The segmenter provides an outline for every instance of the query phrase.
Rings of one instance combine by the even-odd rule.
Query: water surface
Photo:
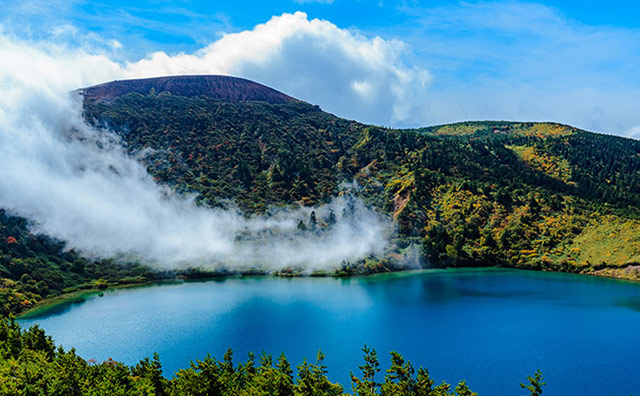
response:
[[[376,348],[385,368],[388,364],[388,351],[397,350],[417,366],[427,367],[438,382],[466,380],[473,390],[483,395],[503,396],[524,394],[518,384],[540,367],[546,380],[545,395],[640,395],[640,284],[576,275],[509,270],[485,269],[428,271],[350,279],[314,278],[235,278],[118,290],[78,303],[58,307],[42,316],[19,320],[25,326],[38,323],[65,348],[75,347],[81,357],[101,361],[110,357],[131,364],[158,351],[167,375],[208,353],[220,358],[227,348],[233,347],[236,359],[244,360],[249,352],[285,353],[294,365],[305,357],[313,359],[319,348],[325,353],[330,378],[350,387],[348,373],[362,364],[360,348],[365,344]]]

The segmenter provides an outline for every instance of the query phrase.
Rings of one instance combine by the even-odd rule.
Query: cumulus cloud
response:
[[[3,55],[0,59],[0,74],[3,84],[13,86],[19,83],[25,87],[39,88],[59,92],[63,92],[75,89],[84,85],[113,79],[123,75],[122,66],[111,60],[105,55],[92,53],[62,45],[57,45],[50,42],[28,43],[11,36],[0,34],[0,51]],[[7,93],[16,94],[12,91]]]
[[[365,36],[359,32],[343,29],[327,21],[316,19],[309,20],[305,13],[299,12],[275,17],[251,30],[225,35],[210,45],[192,54],[171,55],[164,52],[156,52],[151,57],[127,65],[126,74],[130,76],[156,76],[172,74],[204,73],[216,73],[240,76],[261,82],[299,98],[320,105],[325,110],[346,117],[384,125],[404,123],[414,116],[412,112],[423,95],[431,77],[427,70],[407,66],[403,61],[403,56],[407,51],[405,44],[399,41]]]
[[[92,257],[118,257],[170,268],[188,265],[262,266],[270,269],[297,266],[309,269],[335,267],[346,261],[354,261],[382,251],[389,227],[386,221],[355,198],[345,195],[316,210],[319,220],[334,212],[337,222],[332,227],[301,233],[297,227],[299,221],[309,219],[311,208],[273,212],[270,216],[246,218],[234,210],[214,210],[196,206],[193,201],[155,183],[140,163],[125,154],[117,137],[109,132],[93,129],[81,117],[81,98],[68,92],[71,87],[130,74],[135,67],[125,68],[104,56],[44,43],[30,45],[3,35],[0,39],[0,53],[12,55],[0,58],[0,166],[4,175],[0,180],[0,207],[31,220],[33,230],[62,239],[68,246]]]
[[[408,47],[401,41],[366,36],[358,31],[340,28],[326,20],[310,19],[305,13],[298,12],[274,17],[250,30],[224,35],[210,44],[192,53],[179,53],[155,52],[144,58],[123,63],[114,61],[115,53],[124,50],[122,43],[92,34],[84,35],[72,26],[65,25],[53,30],[53,40],[64,45],[61,49],[45,41],[46,48],[40,48],[53,58],[59,58],[67,50],[70,54],[67,64],[93,61],[94,67],[81,69],[82,77],[60,79],[61,83],[70,83],[68,89],[115,79],[187,74],[222,74],[247,78],[270,86],[300,99],[319,105],[326,111],[348,118],[381,125],[395,126],[412,125],[421,120],[419,111],[431,79],[430,73],[425,69],[408,66],[404,60],[409,53]],[[29,67],[40,68],[53,77],[57,73],[75,73],[77,69],[65,67],[61,70],[47,71],[47,61]],[[31,43],[30,47],[42,47],[42,43]],[[14,63],[27,61],[27,59],[16,59]],[[14,53],[18,48],[11,48],[9,53]],[[35,54],[26,52],[27,58]]]

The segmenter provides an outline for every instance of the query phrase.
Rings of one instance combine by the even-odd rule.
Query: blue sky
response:
[[[103,54],[127,70],[118,75],[133,76],[185,72],[233,74],[255,79],[343,116],[384,125],[412,126],[474,119],[517,119],[559,121],[602,132],[640,137],[640,21],[640,3],[628,1],[487,1],[391,1],[338,0],[208,1],[196,0],[172,1],[4,0],[0,6],[0,22],[4,34],[31,45],[47,43]],[[236,50],[251,55],[253,42],[262,37],[268,42],[279,41],[271,51],[249,59],[232,53]],[[220,39],[233,32],[235,38]],[[297,14],[297,18],[277,18]],[[324,24],[312,24],[317,19]]]
[[[478,4],[472,0],[467,2],[440,0],[417,1],[407,0],[335,0],[331,1],[305,0],[236,1],[232,0],[142,0],[133,2],[125,0],[101,1],[77,0],[3,0],[3,19],[14,26],[37,34],[59,25],[70,23],[84,31],[98,33],[132,45],[131,50],[139,53],[155,49],[186,51],[196,49],[212,40],[221,32],[235,32],[247,29],[266,21],[275,15],[303,11],[313,18],[326,19],[341,27],[354,27],[363,31],[390,37],[403,37],[415,27],[421,13],[436,9],[456,8],[463,4]],[[565,18],[585,25],[618,27],[635,29],[640,28],[640,3],[632,1],[590,1],[563,0],[531,2],[552,8]],[[519,4],[514,1],[499,1],[495,4]]]

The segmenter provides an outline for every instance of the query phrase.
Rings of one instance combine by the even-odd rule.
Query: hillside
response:
[[[339,193],[342,182],[357,181],[362,198],[393,218],[399,230],[385,256],[347,265],[338,274],[395,270],[415,261],[412,253],[418,252],[423,266],[500,266],[597,274],[638,280],[640,256],[637,231],[640,221],[640,141],[593,133],[554,123],[470,122],[408,130],[387,129],[345,120],[255,83],[229,77],[189,76],[117,82],[84,89],[86,120],[99,127],[109,126],[122,137],[127,150],[133,154],[152,148],[143,160],[156,180],[182,192],[197,193],[199,204],[220,207],[232,200],[248,213],[262,213],[272,206],[320,204]],[[103,285],[137,277],[138,282],[158,276],[141,268],[111,263],[90,263],[71,252],[63,254],[59,243],[29,234],[24,221],[4,214],[0,218],[0,273],[4,286],[0,291],[4,311],[20,311],[42,298],[78,288],[93,287],[99,277]],[[25,260],[36,260],[38,264],[24,265]]]

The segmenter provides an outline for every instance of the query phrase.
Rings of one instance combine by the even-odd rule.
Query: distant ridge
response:
[[[188,75],[184,76],[171,76],[152,78],[124,80],[115,81],[101,84],[79,90],[86,100],[91,100],[106,103],[111,103],[117,98],[133,92],[147,95],[152,89],[158,94],[165,92],[171,93],[172,95],[190,97],[205,96],[233,103],[256,101],[266,102],[274,104],[282,104],[297,101],[297,100],[283,93],[253,81],[235,77],[215,75]]]

